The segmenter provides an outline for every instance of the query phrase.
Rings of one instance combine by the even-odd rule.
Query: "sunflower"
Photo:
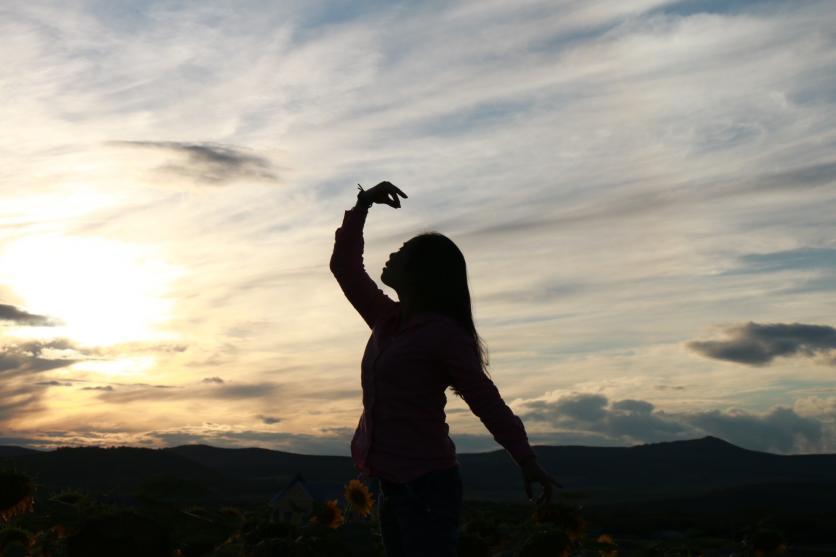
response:
[[[368,516],[374,503],[372,496],[365,484],[359,480],[353,478],[346,486],[344,493],[345,500],[351,505],[351,508],[355,510],[364,517]]]
[[[601,545],[598,552],[601,557],[616,557],[618,553],[617,552],[617,547],[613,539],[609,534],[603,534],[598,537],[596,541]]]
[[[586,528],[586,522],[580,513],[580,508],[575,507],[558,503],[549,503],[549,504],[538,506],[532,516],[534,523],[540,525],[550,524],[565,532],[569,539],[573,543],[578,543],[584,536]]]
[[[331,500],[326,502],[324,508],[318,513],[311,517],[310,522],[314,524],[321,524],[333,529],[335,529],[343,523],[343,518],[342,511],[337,502],[337,500]]]
[[[34,486],[30,478],[23,474],[13,470],[4,470],[0,472],[0,523],[8,522],[11,518],[17,515],[34,511]]]

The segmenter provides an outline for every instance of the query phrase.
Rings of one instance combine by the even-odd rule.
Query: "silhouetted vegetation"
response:
[[[8,451],[0,466],[0,557],[132,556],[198,557],[305,556],[383,556],[374,489],[351,480],[353,468],[347,457],[323,457],[257,449],[222,449],[205,446],[186,446],[158,450],[117,447],[68,448],[50,452]],[[832,504],[834,455],[781,456],[745,451],[715,439],[630,448],[541,447],[537,450],[566,481],[557,503],[538,509],[508,497],[521,491],[516,466],[503,453],[459,454],[466,488],[460,527],[459,555],[499,557],[572,555],[596,557],[647,556],[704,556],[833,555],[836,512]],[[306,470],[307,485],[316,495],[313,508],[283,515],[267,502],[287,487],[297,470]]]
[[[68,488],[41,500],[36,483],[20,472],[8,470],[0,474],[6,520],[0,529],[0,557],[134,557],[269,557],[276,556],[383,557],[383,551],[372,492],[355,479],[345,483],[344,507],[336,500],[315,503],[314,510],[293,523],[276,520],[267,504],[235,507],[231,506],[185,505],[151,494],[166,483],[132,497],[130,504],[114,503],[112,494]],[[791,546],[792,538],[775,526],[776,518],[768,516],[742,524],[726,524],[726,535],[719,535],[708,521],[684,524],[678,529],[669,528],[670,521],[658,516],[659,527],[629,533],[630,516],[591,512],[576,505],[559,502],[536,508],[514,503],[483,503],[466,501],[460,529],[459,555],[465,557],[614,556],[725,556],[826,555],[826,550]]]

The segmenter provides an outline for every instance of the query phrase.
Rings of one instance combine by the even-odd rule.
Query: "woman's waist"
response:
[[[449,430],[445,424],[440,427],[405,428],[391,423],[377,424],[373,427],[370,450],[400,458],[415,460],[439,458],[448,458],[455,455],[455,446],[449,437]]]
[[[449,433],[449,426],[443,418],[431,416],[418,416],[406,414],[375,414],[369,424],[376,440],[380,437],[381,439],[394,440],[401,438],[412,441],[422,439],[438,442],[445,441]]]
[[[411,422],[436,426],[443,425],[446,423],[446,415],[443,405],[421,404],[417,405],[409,403],[385,402],[379,400],[374,402],[371,412],[367,412],[376,421],[388,421]]]
[[[454,459],[452,466],[449,462],[430,466],[406,468],[396,472],[396,476],[385,477],[381,474],[378,478],[381,489],[387,495],[399,492],[407,487],[414,490],[428,484],[456,482],[461,483],[460,467]]]

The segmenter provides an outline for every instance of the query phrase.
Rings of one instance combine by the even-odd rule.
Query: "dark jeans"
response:
[[[458,465],[448,469],[434,471],[402,484],[379,479],[380,526],[386,557],[455,557],[457,553],[459,519],[462,506],[463,486]]]

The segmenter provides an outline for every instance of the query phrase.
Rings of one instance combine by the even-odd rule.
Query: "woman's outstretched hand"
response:
[[[405,193],[396,186],[387,181],[383,181],[369,189],[361,191],[357,196],[369,203],[375,203],[386,204],[396,208],[400,208],[400,200],[398,197],[399,194],[405,198],[409,197]]]
[[[552,484],[561,489],[563,486],[544,470],[539,465],[534,457],[525,461],[521,467],[523,475],[526,493],[530,501],[534,502],[531,484],[535,482],[542,484],[543,488],[543,492],[536,502],[538,505],[550,503],[552,495]]]

